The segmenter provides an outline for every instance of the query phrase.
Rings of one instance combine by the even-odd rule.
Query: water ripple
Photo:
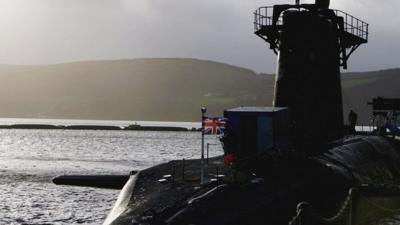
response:
[[[77,224],[101,224],[114,204],[119,192],[114,190],[99,189],[79,187],[57,186],[50,182],[53,176],[66,174],[126,174],[133,170],[141,169],[173,159],[190,158],[200,157],[200,134],[187,132],[158,132],[136,131],[89,131],[67,130],[0,130],[0,210],[1,214],[0,224],[42,224],[62,225]],[[214,146],[210,151],[211,155],[218,155],[222,151],[220,146]],[[218,143],[218,139],[209,137],[205,142]]]

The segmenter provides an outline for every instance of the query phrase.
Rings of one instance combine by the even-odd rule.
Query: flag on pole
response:
[[[204,125],[204,134],[207,135],[221,135],[224,133],[226,121],[226,118],[216,117],[214,118],[204,117],[203,121]]]

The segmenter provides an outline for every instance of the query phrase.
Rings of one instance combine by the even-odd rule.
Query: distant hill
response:
[[[199,121],[199,108],[203,105],[207,106],[211,115],[221,115],[223,110],[227,108],[246,105],[257,106],[271,105],[273,92],[274,76],[266,74],[257,74],[250,70],[225,64],[210,61],[191,59],[135,59],[129,60],[95,61],[39,66],[24,66],[0,65],[0,117],[43,118],[94,119],[127,120],[194,121]],[[363,73],[351,73],[343,75],[344,98],[345,108],[352,107],[355,111],[359,112],[360,118],[366,122],[369,111],[365,103],[375,96],[400,97],[400,69]]]

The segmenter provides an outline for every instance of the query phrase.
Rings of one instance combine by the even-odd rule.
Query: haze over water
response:
[[[1,213],[0,224],[101,224],[116,201],[119,191],[80,187],[56,186],[50,182],[54,176],[66,174],[127,174],[132,170],[143,169],[169,160],[187,158],[198,158],[200,154],[200,132],[156,132],[134,131],[100,131],[78,130],[0,130],[0,209]],[[221,154],[222,150],[217,138],[208,137],[206,142],[219,144],[212,147],[210,154],[215,155]]]

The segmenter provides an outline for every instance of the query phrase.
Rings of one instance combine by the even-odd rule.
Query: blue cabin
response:
[[[237,108],[231,109],[224,111],[224,116],[227,120],[224,141],[224,148],[225,154],[233,154],[240,158],[254,157],[265,154],[269,154],[287,150],[289,146],[289,113],[287,108],[267,107],[241,107]]]

